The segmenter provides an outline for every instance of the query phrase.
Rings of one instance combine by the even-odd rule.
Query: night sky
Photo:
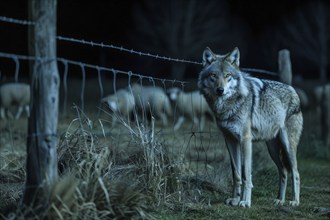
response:
[[[152,50],[146,47],[151,40],[147,39],[141,43],[142,38],[136,30],[136,25],[133,14],[135,7],[145,7],[145,1],[139,0],[76,1],[72,0],[58,0],[58,13],[57,34],[61,36],[110,44],[171,57],[192,60],[200,62],[203,48],[211,45],[200,45],[200,49],[193,56],[180,58],[181,54],[170,54],[161,48],[153,47]],[[286,48],[285,44],[277,42],[277,33],[284,20],[290,18],[291,14],[313,1],[303,0],[274,0],[270,1],[226,0],[226,18],[230,24],[234,20],[239,25],[224,44],[214,44],[213,51],[219,53],[224,53],[237,45],[241,51],[241,67],[258,68],[273,71],[277,71],[277,49]],[[130,54],[125,54],[111,49],[101,48],[60,41],[58,45],[58,57],[65,58],[98,65],[149,75],[171,78],[169,74],[171,62],[161,61],[146,57],[140,57]],[[20,54],[27,54],[27,26],[6,23],[0,21],[0,52]],[[1,0],[0,5],[0,16],[28,20],[27,1],[17,0]],[[291,50],[291,55],[294,71],[306,78],[317,78],[317,65],[310,62]],[[7,76],[14,73],[12,67],[0,59],[0,70],[2,74]],[[190,72],[198,72],[201,66],[187,65],[185,77],[191,77]],[[185,8],[177,13],[186,13]],[[323,1],[328,7],[330,1]],[[330,67],[328,63],[328,76]],[[239,33],[244,29],[244,34]],[[184,3],[189,1],[180,0]]]

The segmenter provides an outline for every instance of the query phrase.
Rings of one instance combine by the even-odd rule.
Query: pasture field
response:
[[[98,114],[98,109],[91,111],[97,104],[89,103],[84,112],[76,106],[67,110],[69,114],[60,117],[58,129],[59,138],[58,149],[58,167],[60,179],[58,184],[54,187],[53,206],[45,215],[55,219],[165,219],[330,219],[330,149],[319,140],[320,130],[317,115],[312,109],[304,112],[305,126],[298,152],[298,166],[301,178],[301,206],[294,208],[288,206],[274,207],[273,200],[277,194],[278,178],[276,168],[268,154],[265,144],[261,143],[254,144],[253,155],[253,180],[252,207],[248,209],[225,206],[224,201],[231,193],[231,171],[227,152],[223,138],[213,122],[209,122],[204,130],[200,131],[187,121],[179,131],[173,131],[174,122],[172,118],[169,126],[164,127],[157,120],[153,123],[120,123],[113,126],[110,122],[112,116],[102,108]],[[23,216],[17,209],[24,190],[27,125],[27,119],[23,117],[17,121],[13,120],[0,121],[0,218],[6,219],[11,211],[11,218]],[[291,196],[289,180],[287,197]]]

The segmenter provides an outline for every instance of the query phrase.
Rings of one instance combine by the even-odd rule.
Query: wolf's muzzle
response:
[[[220,96],[223,94],[224,90],[224,88],[223,87],[220,87],[216,88],[216,94]]]

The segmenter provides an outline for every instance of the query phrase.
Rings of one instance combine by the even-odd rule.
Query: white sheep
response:
[[[113,112],[117,114],[118,115],[113,116],[112,126],[113,125],[118,121],[118,117],[122,117],[126,119],[129,123],[130,121],[130,117],[135,107],[135,102],[134,97],[131,92],[126,89],[121,89],[112,94],[111,94],[101,99],[101,102],[105,103]]]
[[[171,100],[174,104],[179,114],[179,117],[176,123],[175,122],[174,130],[178,130],[182,125],[184,121],[186,116],[190,118],[194,125],[199,125],[200,130],[203,130],[205,125],[205,120],[207,115],[211,116],[214,122],[213,114],[211,110],[204,97],[200,93],[199,91],[185,92],[180,89],[176,87],[171,87],[173,88],[168,89],[168,94]]]
[[[164,126],[168,125],[168,116],[172,116],[172,112],[171,105],[170,101],[164,90],[160,87],[156,86],[143,86],[139,84],[136,83],[132,85],[131,89],[134,96],[137,108],[145,114],[146,113],[150,113],[151,115],[161,119],[162,123]]]
[[[17,107],[18,108],[17,112],[15,116],[15,119],[19,119],[19,118],[24,109],[25,110],[29,118],[30,111],[29,107],[30,101],[30,85],[25,83],[7,83],[0,86],[0,114],[2,119],[6,118],[6,114],[11,115],[9,108],[13,107]]]

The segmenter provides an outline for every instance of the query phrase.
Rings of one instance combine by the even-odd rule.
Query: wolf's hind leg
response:
[[[287,186],[288,172],[281,158],[281,143],[278,137],[274,139],[266,142],[268,149],[269,152],[272,159],[276,165],[278,169],[279,177],[279,186],[277,199],[274,201],[276,206],[277,205],[283,205],[285,201],[286,190]]]
[[[230,157],[232,170],[233,180],[233,193],[231,198],[226,199],[225,204],[234,206],[238,206],[240,202],[241,198],[241,187],[242,183],[241,174],[241,152],[239,142],[237,141],[233,138],[225,135],[225,138],[227,147]]]
[[[285,127],[280,129],[279,136],[281,141],[284,149],[283,149],[286,155],[286,160],[287,158],[286,164],[288,164],[291,173],[292,183],[292,199],[289,203],[290,206],[297,206],[299,205],[300,187],[300,178],[297,166],[297,162],[296,153],[295,147],[291,146],[288,137],[287,131]]]

